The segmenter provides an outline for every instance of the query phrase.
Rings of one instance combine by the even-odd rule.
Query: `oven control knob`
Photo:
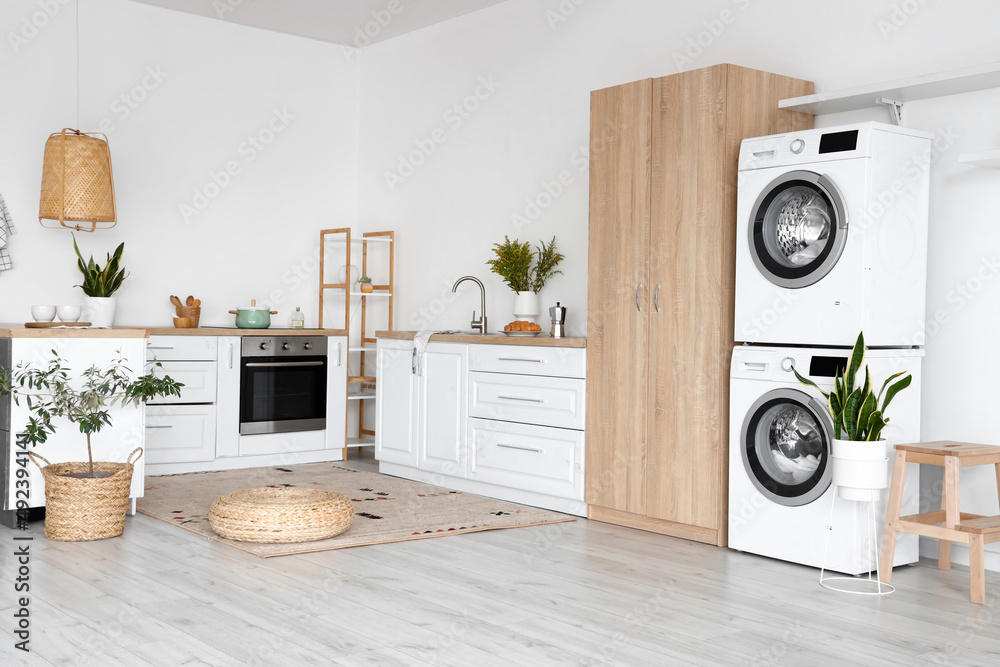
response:
[[[265,342],[261,342],[259,345],[259,349],[262,350],[267,350],[268,348],[268,344],[265,340]]]
[[[303,348],[306,350],[310,350],[312,347],[312,346],[311,342],[307,341],[303,344]]]
[[[787,372],[790,372],[795,365],[795,360],[791,357],[785,357],[781,362],[781,369]]]
[[[291,345],[287,342],[282,344],[282,349],[286,351],[291,349]]]

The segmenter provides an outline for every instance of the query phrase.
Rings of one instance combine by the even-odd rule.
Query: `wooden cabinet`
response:
[[[587,500],[590,518],[721,545],[726,545],[729,364],[732,350],[735,276],[737,162],[740,142],[745,138],[811,128],[812,116],[778,109],[778,100],[812,93],[812,83],[730,65],[721,65],[597,91],[592,94],[588,311]]]

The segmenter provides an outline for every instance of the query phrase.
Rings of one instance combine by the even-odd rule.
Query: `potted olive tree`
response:
[[[870,500],[872,490],[884,489],[888,483],[887,445],[881,434],[889,420],[884,414],[894,396],[911,384],[912,378],[906,371],[895,373],[885,380],[876,395],[869,369],[865,366],[864,381],[858,386],[865,350],[864,336],[861,331],[852,350],[846,368],[840,369],[834,378],[834,388],[829,392],[823,390],[813,381],[800,375],[796,369],[792,369],[799,381],[818,390],[827,400],[834,427],[833,456],[833,483],[838,486],[841,498],[856,500]]]
[[[515,316],[530,319],[538,316],[540,311],[537,296],[548,279],[563,272],[554,269],[565,256],[556,251],[555,236],[547,245],[543,240],[533,253],[529,242],[520,243],[516,238],[513,242],[505,235],[505,242],[494,244],[493,248],[496,258],[486,261],[493,272],[501,276],[506,284],[516,293],[513,312]]]
[[[77,425],[86,438],[88,458],[86,463],[52,463],[31,451],[29,455],[37,465],[39,459],[47,465],[41,468],[45,481],[46,509],[45,534],[48,539],[67,541],[96,540],[120,535],[123,531],[134,462],[141,456],[141,447],[132,452],[125,463],[93,461],[91,438],[111,423],[110,409],[115,405],[141,407],[150,399],[160,396],[179,396],[182,384],[167,376],[161,378],[147,372],[134,379],[121,356],[102,369],[94,365],[73,378],[65,361],[53,350],[48,365],[40,369],[21,363],[15,369],[0,369],[0,396],[11,395],[18,406],[23,398],[28,405],[30,417],[23,430],[27,442],[34,446],[45,443],[50,433],[56,432],[56,419],[63,419]]]
[[[86,296],[83,317],[95,326],[110,328],[115,318],[117,298],[113,296],[127,276],[124,269],[120,267],[124,244],[120,244],[112,254],[108,254],[103,268],[97,264],[92,255],[87,262],[83,258],[74,236],[73,241],[75,251],[78,258],[78,267],[83,276],[83,285],[76,285],[82,288]]]

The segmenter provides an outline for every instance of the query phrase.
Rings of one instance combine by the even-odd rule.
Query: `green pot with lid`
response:
[[[240,307],[236,310],[230,310],[229,313],[236,315],[235,323],[237,328],[246,329],[267,329],[270,325],[270,315],[277,314],[277,311],[271,311],[266,307],[260,307],[256,306],[256,300],[251,300],[251,307]]]

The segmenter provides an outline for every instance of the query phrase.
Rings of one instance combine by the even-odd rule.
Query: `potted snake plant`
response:
[[[887,445],[882,433],[889,420],[885,413],[894,396],[911,384],[912,376],[905,371],[893,374],[884,381],[877,394],[869,369],[865,365],[863,381],[860,373],[865,354],[864,336],[862,331],[854,344],[846,368],[840,369],[834,378],[834,388],[830,391],[824,391],[814,381],[802,376],[793,366],[792,371],[800,382],[817,390],[826,398],[834,429],[832,446],[833,466],[833,482],[842,498],[854,500],[871,500],[872,491],[886,488],[888,481]]]
[[[83,276],[83,283],[76,287],[81,287],[86,297],[84,306],[83,319],[90,322],[97,327],[110,328],[114,322],[118,297],[113,296],[127,276],[125,269],[121,267],[121,259],[124,248],[124,243],[119,244],[113,254],[108,253],[104,267],[98,266],[92,255],[88,261],[84,260],[74,236],[73,243],[78,260],[78,268]]]

